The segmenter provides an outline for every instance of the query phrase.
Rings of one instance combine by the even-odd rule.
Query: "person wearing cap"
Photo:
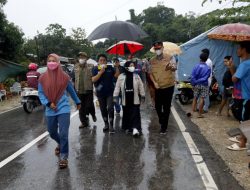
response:
[[[91,115],[94,122],[96,122],[97,121],[93,99],[93,89],[92,74],[93,64],[87,64],[88,56],[85,52],[79,52],[78,56],[77,61],[74,68],[75,72],[75,88],[81,101],[81,108],[79,111],[79,116],[81,123],[82,124],[78,127],[81,128],[88,127],[89,125],[89,117],[88,119],[89,114]]]
[[[150,61],[149,71],[148,72],[150,76],[150,78],[154,85],[156,90],[155,91],[155,106],[158,116],[161,127],[160,134],[166,134],[170,112],[171,103],[174,90],[175,80],[176,63],[174,57],[170,55],[166,54],[163,54],[164,47],[163,46],[163,42],[159,41],[153,44],[153,47],[155,51],[156,55]]]

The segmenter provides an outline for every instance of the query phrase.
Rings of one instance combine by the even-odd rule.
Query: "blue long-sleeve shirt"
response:
[[[210,67],[205,63],[200,63],[196,65],[193,69],[191,79],[191,83],[193,86],[198,85],[208,86],[208,78],[210,77],[211,71]]]
[[[50,102],[44,93],[42,86],[39,82],[38,86],[38,90],[39,98],[42,104],[46,106],[45,115],[48,116],[53,116],[65,113],[70,113],[70,108],[69,95],[68,97],[67,92],[69,93],[76,104],[80,104],[81,102],[78,97],[75,91],[71,82],[69,82],[65,91],[62,96],[59,100],[56,106],[57,106],[57,110],[56,111],[47,106],[46,105]]]

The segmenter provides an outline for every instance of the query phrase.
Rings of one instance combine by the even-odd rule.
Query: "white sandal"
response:
[[[229,141],[237,143],[241,143],[240,142],[237,137],[238,136],[228,138],[229,140]]]
[[[236,143],[233,144],[227,147],[227,149],[235,151],[240,151],[248,149],[245,147],[238,147],[240,146]]]

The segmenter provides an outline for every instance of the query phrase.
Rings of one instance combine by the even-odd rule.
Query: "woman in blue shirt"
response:
[[[66,93],[69,93],[74,101],[77,105],[77,109],[80,110],[80,101],[71,83],[68,75],[62,70],[59,59],[59,56],[55,54],[49,54],[47,61],[47,70],[39,79],[38,90],[41,103],[46,106],[45,114],[47,118],[47,125],[48,131],[52,139],[56,141],[58,145],[55,150],[55,154],[60,156],[59,167],[62,169],[68,167],[68,137],[70,122],[70,106],[69,99]],[[59,132],[57,131],[59,127]]]

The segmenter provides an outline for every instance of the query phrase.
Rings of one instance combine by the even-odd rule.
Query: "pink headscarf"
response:
[[[44,92],[49,101],[49,102],[57,104],[57,103],[62,96],[64,92],[65,91],[69,81],[70,80],[68,75],[63,71],[61,66],[59,63],[59,67],[56,69],[52,71],[48,69],[47,70],[39,79],[39,81],[41,84]],[[60,63],[60,60],[58,55],[56,54],[51,54],[47,57],[54,57],[56,60],[56,62]]]

